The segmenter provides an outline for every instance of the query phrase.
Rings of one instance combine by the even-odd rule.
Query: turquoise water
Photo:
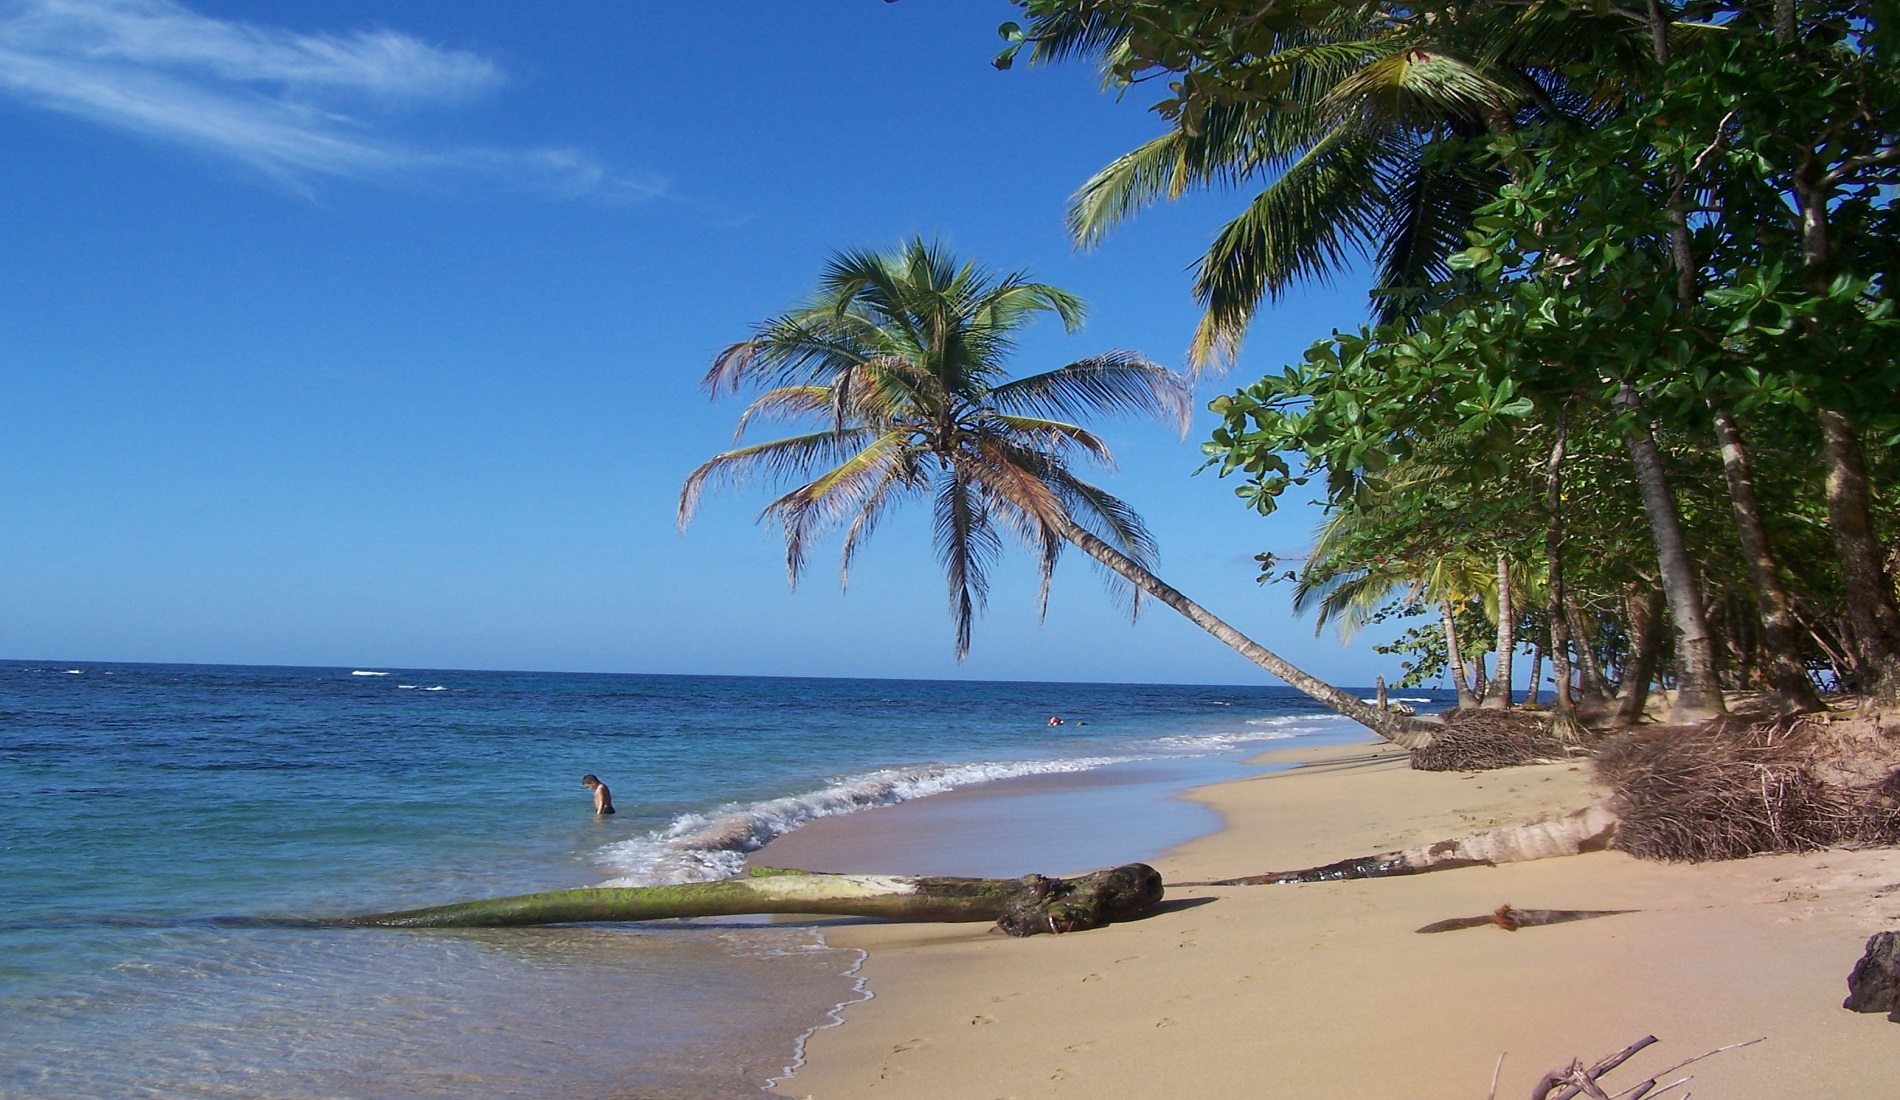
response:
[[[1118,762],[1241,754],[1295,736],[1338,736],[1342,726],[1296,694],[1273,688],[828,680],[0,662],[0,1095],[81,1097],[746,1096],[789,1064],[799,1035],[854,998],[856,955],[824,947],[821,926],[742,922],[429,934],[307,926],[297,920],[565,886],[706,879],[732,872],[748,852],[803,821],[1007,777],[1087,770]],[[596,771],[613,787],[618,816],[596,820],[578,777]]]

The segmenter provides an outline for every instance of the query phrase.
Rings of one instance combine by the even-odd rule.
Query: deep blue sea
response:
[[[82,1098],[726,1097],[750,1095],[795,1062],[799,1037],[857,998],[856,954],[825,947],[820,923],[737,921],[493,931],[402,931],[298,925],[298,920],[577,885],[702,880],[735,872],[748,852],[809,820],[1016,776],[1083,771],[1139,760],[1237,757],[1294,737],[1342,737],[1350,728],[1287,688],[893,681],[63,663],[0,661],[0,1096]],[[578,777],[592,771],[611,784],[619,814],[596,820]]]

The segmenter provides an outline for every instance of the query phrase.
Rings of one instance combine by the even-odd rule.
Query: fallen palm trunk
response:
[[[1131,864],[1066,880],[1034,875],[1013,879],[818,874],[760,868],[749,877],[710,882],[640,887],[607,887],[554,891],[340,919],[337,924],[392,927],[511,927],[586,922],[613,922],[765,913],[872,917],[915,922],[995,921],[1004,932],[1017,936],[1084,930],[1139,914],[1159,902],[1163,893],[1160,875],[1145,864]]]
[[[1277,885],[1337,881],[1413,874],[1473,866],[1485,866],[1604,850],[1609,846],[1619,821],[1618,815],[1599,803],[1551,819],[1506,827],[1428,845],[1355,858],[1312,868],[1219,880],[1173,884],[1179,886]]]

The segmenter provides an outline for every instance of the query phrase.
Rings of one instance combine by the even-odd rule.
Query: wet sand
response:
[[[1694,1096],[1732,1098],[1891,1096],[1900,1080],[1900,1026],[1840,1009],[1847,974],[1871,932],[1900,925],[1900,851],[1814,853],[1699,866],[1650,865],[1615,852],[1393,879],[1283,887],[1175,888],[1155,916],[1083,934],[1012,941],[972,925],[854,925],[827,929],[831,944],[869,951],[863,972],[876,999],[845,1011],[846,1024],[812,1036],[806,1067],[778,1091],[825,1100],[858,1097],[1307,1097],[1480,1098],[1504,1054],[1496,1095],[1523,1097],[1543,1073],[1579,1057],[1590,1062],[1650,1033],[1663,1040],[1607,1080],[1624,1089],[1675,1062],[1721,1046],[1765,1036],[1765,1041],[1688,1067]],[[1227,826],[1153,860],[1169,881],[1182,882],[1309,866],[1567,810],[1596,796],[1584,769],[1554,764],[1471,776],[1410,772],[1402,755],[1376,744],[1283,749],[1256,762],[1310,766],[1229,779],[1191,795]],[[995,852],[1023,827],[992,828],[990,813],[1021,822],[1071,796],[1113,801],[1114,787],[1078,778],[929,799],[814,825],[766,848],[760,862],[828,869],[911,869],[967,846],[992,873],[1019,873]],[[1510,932],[1491,927],[1422,936],[1414,930],[1436,920],[1485,914],[1505,902],[1521,908],[1635,909],[1638,913]],[[1059,843],[1078,837],[1073,814],[1047,813],[1065,824],[1046,830],[1037,870],[1116,861],[1059,859]],[[1110,817],[1139,820],[1138,797]],[[1121,793],[1153,795],[1132,778]]]

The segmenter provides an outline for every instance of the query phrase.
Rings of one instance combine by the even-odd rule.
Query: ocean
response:
[[[71,663],[0,661],[0,1097],[492,1098],[543,1095],[595,1098],[751,1097],[796,1065],[804,1036],[864,996],[856,954],[826,947],[823,922],[736,920],[486,931],[381,930],[317,925],[318,918],[581,885],[695,881],[731,874],[761,845],[807,821],[1014,777],[1110,770],[1137,762],[1232,761],[1293,738],[1343,739],[1354,729],[1287,688],[904,681]],[[618,814],[597,820],[578,777],[592,771],[611,784]],[[1184,837],[1159,837],[1143,858]]]

